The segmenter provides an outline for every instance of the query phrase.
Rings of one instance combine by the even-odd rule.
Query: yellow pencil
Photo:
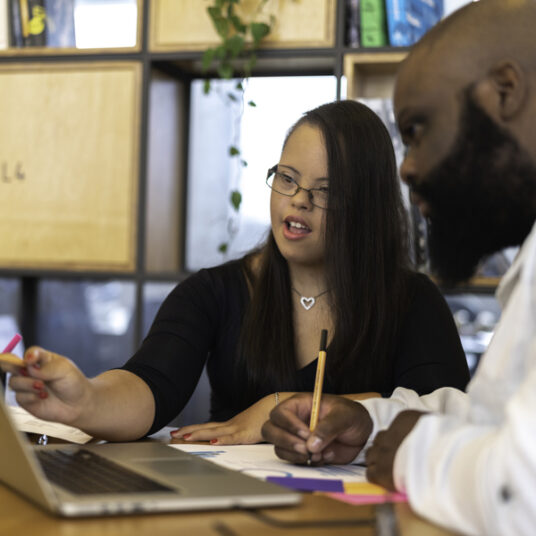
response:
[[[318,358],[313,398],[309,428],[313,433],[317,425],[320,404],[322,393],[326,357],[327,335],[327,330],[323,329],[321,332],[321,337],[320,348]]]

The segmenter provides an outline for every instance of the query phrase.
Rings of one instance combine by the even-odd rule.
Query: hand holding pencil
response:
[[[263,438],[274,445],[276,454],[281,458],[294,463],[305,464],[343,464],[352,462],[365,445],[372,430],[372,421],[366,409],[361,404],[340,396],[322,394],[323,382],[326,359],[327,331],[322,330],[314,392],[298,394],[282,402],[273,409],[267,422],[263,425],[262,432]]]

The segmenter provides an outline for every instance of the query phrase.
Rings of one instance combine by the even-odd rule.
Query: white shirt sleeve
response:
[[[394,476],[397,489],[407,492],[411,506],[420,515],[449,528],[476,535],[533,535],[536,525],[536,413],[536,368],[528,373],[520,389],[509,400],[505,409],[504,420],[498,425],[481,425],[462,419],[456,415],[430,415],[422,417],[400,446],[395,459]]]
[[[360,401],[370,414],[373,424],[373,430],[365,446],[353,463],[363,463],[366,451],[370,446],[378,432],[388,428],[396,416],[402,411],[410,409],[428,412],[438,412],[464,414],[468,408],[468,399],[465,393],[457,389],[449,387],[440,388],[427,395],[419,396],[415,391],[402,387],[398,387],[389,398],[372,398]]]

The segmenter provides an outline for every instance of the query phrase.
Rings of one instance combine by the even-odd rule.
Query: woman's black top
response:
[[[225,421],[246,408],[240,394],[243,384],[236,373],[238,354],[237,348],[243,315],[249,301],[249,293],[241,262],[239,259],[214,268],[201,270],[177,285],[164,301],[158,312],[147,336],[138,351],[122,368],[136,374],[148,384],[154,396],[156,411],[150,434],[166,425],[181,412],[195,389],[205,364],[211,387],[211,421]],[[403,320],[395,353],[391,377],[382,386],[372,386],[366,391],[376,391],[387,397],[399,385],[425,394],[445,385],[464,389],[469,380],[467,363],[450,310],[436,286],[423,274],[414,274],[410,285],[411,295],[409,309]],[[298,371],[298,383],[294,391],[313,391],[317,360],[313,362]],[[324,392],[342,394],[337,386],[325,381]],[[274,389],[259,385],[260,398]]]

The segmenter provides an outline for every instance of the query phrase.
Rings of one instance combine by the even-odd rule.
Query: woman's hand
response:
[[[211,444],[223,445],[244,444],[252,444],[262,442],[261,428],[265,421],[268,420],[270,412],[275,406],[275,396],[272,394],[264,397],[254,404],[231,419],[225,422],[210,422],[202,424],[184,426],[178,430],[171,432],[172,439],[181,439],[189,441],[210,441]],[[292,393],[279,394],[283,397],[291,396]]]
[[[9,386],[15,393],[18,404],[31,413],[40,418],[70,424],[74,423],[79,417],[83,410],[87,410],[90,397],[90,382],[72,361],[67,358],[38,347],[31,347],[24,353],[24,367],[16,366],[2,366],[4,370],[11,372]]]

